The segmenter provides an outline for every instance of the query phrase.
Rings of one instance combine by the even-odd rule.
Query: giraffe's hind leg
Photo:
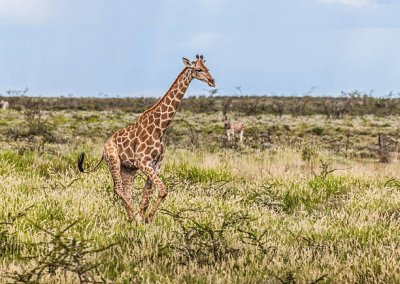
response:
[[[112,177],[114,182],[114,190],[119,197],[120,197],[127,212],[129,220],[133,220],[134,216],[134,212],[130,200],[126,196],[124,189],[123,182],[123,176],[121,170],[121,162],[116,147],[110,146],[105,149],[105,159],[109,168]],[[124,179],[127,180],[125,173],[124,174]]]

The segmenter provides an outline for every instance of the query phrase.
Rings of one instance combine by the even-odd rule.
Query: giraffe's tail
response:
[[[102,155],[102,157],[95,167],[89,170],[85,171],[84,172],[83,163],[85,158],[85,154],[83,151],[78,157],[77,165],[80,172],[85,173],[89,173],[97,169],[101,162],[102,162],[104,158]]]

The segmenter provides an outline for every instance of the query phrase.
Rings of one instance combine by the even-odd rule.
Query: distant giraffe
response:
[[[4,100],[0,100],[0,107],[2,110],[6,110],[9,109],[9,102]]]
[[[225,127],[228,140],[229,141],[230,141],[235,138],[236,134],[238,134],[240,143],[243,144],[243,136],[244,128],[245,124],[241,121],[231,122],[228,118],[226,114],[224,117],[224,127]]]
[[[191,62],[187,58],[182,58],[185,67],[175,80],[170,88],[164,96],[152,107],[143,113],[135,123],[116,132],[106,141],[102,158],[95,167],[87,172],[91,172],[97,168],[103,159],[106,161],[112,176],[114,183],[114,190],[122,200],[130,220],[133,220],[135,215],[132,205],[132,196],[131,189],[135,175],[139,169],[148,177],[144,188],[142,200],[140,204],[140,214],[143,221],[148,222],[152,220],[156,211],[163,199],[167,196],[168,190],[162,181],[158,176],[164,155],[163,137],[174,116],[187,89],[190,83],[194,78],[207,83],[210,87],[215,87],[215,82],[206,66],[202,56],[196,55],[196,60]],[[146,216],[146,212],[149,204],[149,200],[153,192],[152,185],[155,184],[158,190],[158,197],[150,211]],[[78,159],[78,167],[81,172],[84,172],[83,166],[84,156],[82,152]]]

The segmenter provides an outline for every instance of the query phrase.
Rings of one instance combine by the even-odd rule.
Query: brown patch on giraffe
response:
[[[118,152],[124,152],[125,150],[122,144],[123,143],[119,143],[115,146],[117,146]],[[112,156],[110,155],[110,157],[114,157]]]
[[[154,160],[158,155],[159,157],[159,149],[153,149],[151,152],[151,156]]]
[[[150,135],[154,132],[155,128],[155,126],[156,125],[152,124],[148,126],[147,130]]]
[[[155,120],[160,118],[162,114],[161,111],[156,111],[158,112],[155,112],[153,116],[154,117],[154,121]]]
[[[154,140],[152,139],[148,139],[146,142],[147,146],[150,146],[154,144]],[[148,148],[145,150],[150,149],[151,151],[151,148]]]
[[[151,152],[153,150],[149,147],[146,148],[144,153],[146,154],[144,155],[149,155]],[[146,143],[147,145],[147,142]]]
[[[129,139],[125,139],[125,141],[123,143],[123,147],[126,149],[130,144],[130,143]]]
[[[143,143],[139,145],[137,149],[137,152],[143,152],[147,147],[145,143]]]
[[[128,158],[128,156],[126,152],[122,152],[120,155],[120,156],[122,159],[123,160],[127,160]]]
[[[133,153],[132,147],[128,147],[125,151],[128,157],[129,157],[133,156],[134,152]]]
[[[146,132],[142,132],[144,133],[140,134],[139,139],[142,141],[146,141],[149,137],[149,134]],[[143,143],[145,142],[141,142]]]
[[[163,128],[167,128],[170,123],[170,121],[168,120],[163,121],[161,123],[161,127]]]
[[[147,115],[141,122],[142,127],[146,127],[148,125],[149,121]]]
[[[164,112],[168,110],[168,105],[164,104],[161,106],[161,110],[162,114],[166,113]]]
[[[138,136],[139,138],[144,135],[147,134],[147,126],[146,128],[142,128],[141,132],[137,134],[139,135]]]
[[[132,132],[129,133],[128,138],[131,142],[135,142],[134,141],[137,136],[137,129],[133,129]]]
[[[160,140],[162,136],[162,132],[161,128],[157,128],[154,132],[153,135],[154,141]]]
[[[144,128],[140,125],[139,125],[136,130],[135,133],[136,135],[140,134],[143,129]]]
[[[173,108],[177,109],[177,107],[178,107],[180,102],[177,100],[173,100],[171,104]]]

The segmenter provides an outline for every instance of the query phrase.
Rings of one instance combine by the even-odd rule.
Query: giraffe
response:
[[[81,172],[91,172],[97,168],[104,158],[109,169],[114,182],[114,190],[121,199],[130,220],[134,220],[136,214],[132,206],[132,195],[131,190],[135,176],[138,170],[144,173],[147,177],[140,205],[140,215],[142,220],[147,223],[153,219],[156,211],[160,204],[168,194],[168,190],[162,181],[158,176],[164,156],[164,150],[163,137],[177,110],[192,79],[197,79],[206,83],[211,87],[215,87],[215,82],[208,69],[205,65],[205,61],[202,55],[196,55],[196,60],[192,62],[183,57],[184,69],[178,76],[164,96],[153,106],[140,115],[136,122],[116,132],[106,141],[101,159],[93,169],[84,171],[83,164],[85,156],[84,151],[79,155],[78,162],[78,168]],[[158,197],[148,213],[149,201],[153,192],[153,185],[155,185],[158,191]]]
[[[4,100],[0,100],[0,109],[5,110],[7,110],[9,107],[9,102]]]
[[[241,121],[237,121],[232,123],[228,118],[226,114],[224,117],[224,126],[226,130],[228,141],[231,141],[232,138],[235,138],[235,134],[239,134],[239,140],[242,145],[243,143],[243,135],[245,124]]]

